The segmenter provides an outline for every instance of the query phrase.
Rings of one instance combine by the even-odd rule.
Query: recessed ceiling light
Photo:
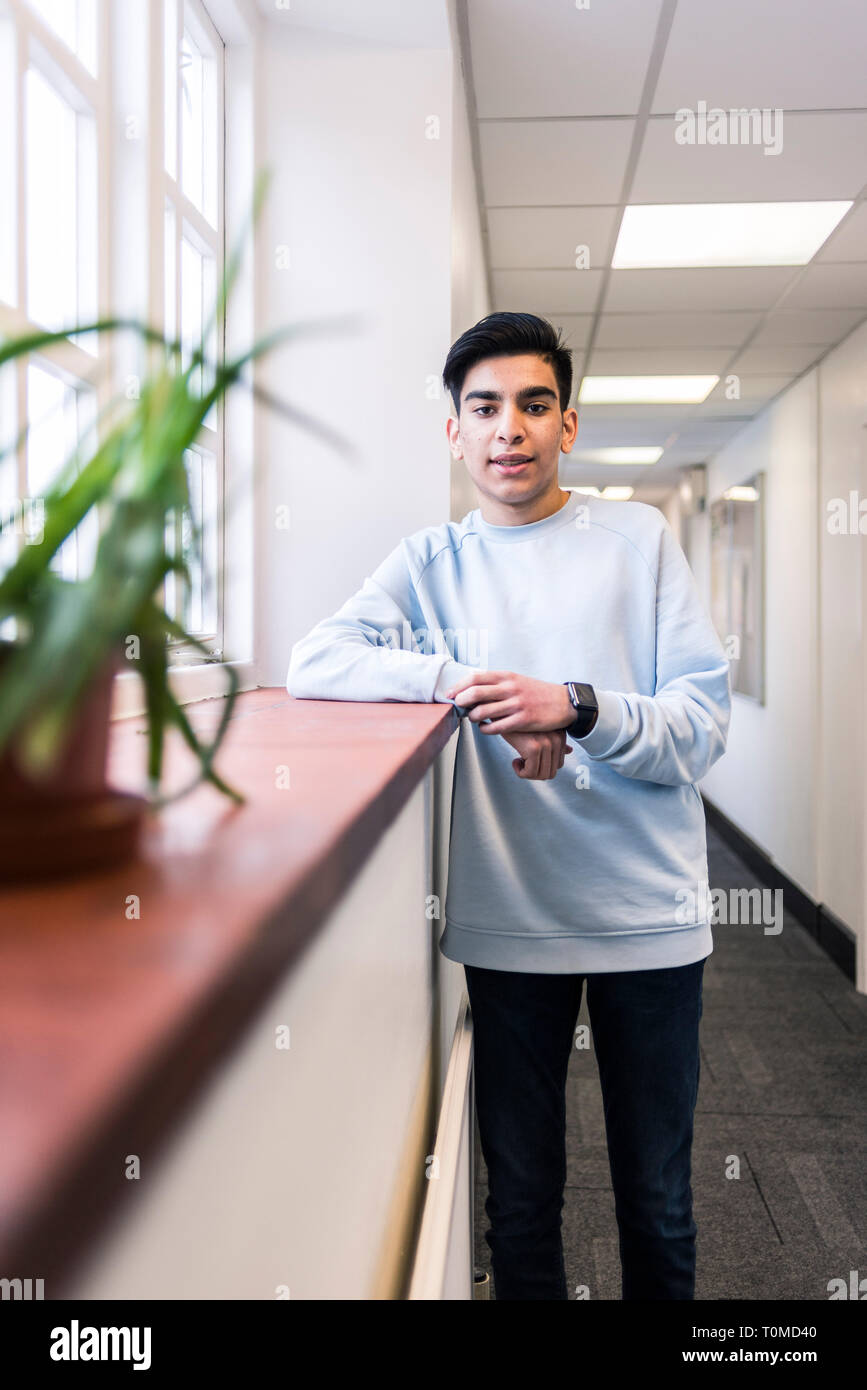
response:
[[[664,451],[658,446],[617,446],[583,450],[573,450],[570,456],[575,462],[593,464],[654,464]]]
[[[758,497],[758,493],[756,488],[752,486],[733,486],[724,492],[723,497],[728,500],[736,500],[755,501]]]
[[[601,495],[608,500],[629,500],[633,494],[634,490],[632,487],[622,486],[614,486],[604,488]]]
[[[852,206],[852,201],[644,205],[626,207],[612,261],[612,269],[802,265],[808,263]]]
[[[699,403],[703,401],[720,379],[718,375],[675,376],[650,375],[644,376],[584,376],[578,398],[580,404],[666,403]]]

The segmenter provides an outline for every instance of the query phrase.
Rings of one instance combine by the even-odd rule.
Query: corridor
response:
[[[704,972],[700,1086],[696,1110],[692,1180],[697,1238],[696,1298],[702,1300],[815,1300],[829,1297],[829,1280],[867,1277],[867,1070],[864,1066],[867,1002],[792,913],[784,911],[782,932],[765,934],[761,925],[714,926],[714,949]],[[571,1298],[578,1285],[587,1285],[589,1300],[619,1300],[620,1270],[613,1194],[609,1175],[601,1092],[592,1049],[573,1049],[567,1085],[567,1178],[562,1237]],[[710,889],[731,890],[765,888],[717,831],[707,827]],[[477,1148],[475,1200],[475,1267],[490,1272],[484,1203],[487,1192],[484,1160]],[[578,1023],[589,1026],[585,989]],[[732,1155],[740,1160],[740,1177],[729,1177]]]

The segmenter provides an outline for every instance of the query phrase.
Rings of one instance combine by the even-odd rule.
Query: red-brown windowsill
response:
[[[57,1297],[65,1272],[127,1186],[123,1166],[127,1153],[150,1156],[283,971],[315,933],[458,725],[452,705],[294,700],[279,686],[240,694],[216,767],[249,800],[240,809],[207,785],[147,821],[140,856],[125,864],[80,878],[0,891],[0,1275],[46,1279],[45,1297]],[[142,718],[113,724],[110,781],[133,791],[142,786],[146,740]],[[170,745],[166,790],[184,784],[194,769],[189,752],[178,739]],[[221,700],[186,707],[199,731],[216,725]],[[139,918],[126,916],[131,894],[139,900]]]

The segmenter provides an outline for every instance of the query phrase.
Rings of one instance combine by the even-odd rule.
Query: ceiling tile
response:
[[[768,344],[761,346],[749,346],[733,363],[727,370],[727,374],[774,374],[799,373],[827,351],[826,345],[784,344]]]
[[[768,155],[757,145],[685,145],[676,143],[673,118],[649,119],[629,198],[632,203],[841,200],[856,198],[867,180],[867,112],[798,114],[786,111],[783,119],[782,148],[777,155]]]
[[[760,321],[760,313],[721,312],[705,314],[687,312],[667,314],[663,313],[630,314],[626,313],[605,313],[601,318],[596,340],[596,348],[605,349],[617,347],[638,348],[663,347],[738,347]]]
[[[703,0],[679,0],[651,110],[672,112],[681,107],[694,106],[699,93],[711,106],[740,107],[826,108],[867,106],[867,10],[846,0],[760,0],[728,0],[719,6]]]
[[[660,8],[660,0],[611,0],[582,9],[558,0],[468,0],[468,17],[476,104],[479,116],[540,116],[634,114],[638,107]]]
[[[489,205],[555,205],[618,204],[635,121],[617,119],[576,121],[484,121],[479,124],[481,167],[485,203]]]
[[[867,203],[861,202],[854,207],[817,254],[817,260],[821,262],[852,261],[867,260]]]
[[[579,431],[597,425],[608,424],[617,427],[628,422],[634,422],[653,431],[652,442],[661,431],[664,438],[678,427],[691,407],[687,404],[680,407],[669,404],[658,405],[650,404],[612,405],[579,405]],[[626,442],[643,442],[634,440]],[[610,441],[616,443],[616,438]]]
[[[560,311],[564,313],[592,310],[596,303],[602,279],[602,270],[531,270],[495,271],[492,276],[494,298],[497,309],[546,315]]]
[[[735,267],[706,269],[694,268],[678,269],[616,270],[611,273],[603,311],[663,311],[681,308],[693,310],[735,309],[744,310],[769,308],[800,271],[798,267]]]
[[[749,415],[787,387],[795,379],[794,375],[776,374],[778,375],[741,375],[739,384],[740,396],[735,399],[727,399],[726,394],[727,385],[725,380],[721,381],[710,394],[700,408],[700,412],[706,411],[715,415]]]
[[[732,354],[731,349],[723,348],[696,349],[692,348],[664,348],[631,350],[626,349],[594,350],[591,356],[589,375],[653,375],[657,374],[686,375],[719,374]]]
[[[785,299],[785,309],[806,308],[867,308],[867,262],[857,264],[814,264],[807,268],[802,278]]]
[[[567,315],[555,313],[549,313],[545,315],[554,327],[561,330],[564,341],[568,347],[574,351],[585,347],[588,341],[593,319],[593,315]],[[573,368],[576,360],[573,356]]]
[[[727,419],[707,419],[698,421],[692,420],[685,425],[676,442],[676,448],[689,448],[697,444],[718,447],[737,434],[742,427],[743,421]]]
[[[598,268],[608,264],[619,209],[611,207],[570,208],[491,208],[487,213],[492,268],[575,268],[576,251],[579,246],[588,246],[589,254],[585,262],[589,268]]]
[[[831,344],[840,341],[864,318],[867,311],[863,309],[813,310],[787,311],[784,307],[767,318],[750,346],[759,346],[769,344]]]
[[[579,426],[575,447],[585,449],[618,446],[641,446],[646,445],[663,447],[667,438],[678,428],[679,417],[669,415],[652,420],[596,420],[587,418],[589,407],[578,406]]]

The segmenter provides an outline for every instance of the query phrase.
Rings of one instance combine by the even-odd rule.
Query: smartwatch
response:
[[[598,705],[593,687],[589,684],[568,681],[564,682],[576,715],[574,722],[566,728],[566,735],[575,738],[580,738],[588,734],[595,723],[598,713]]]

